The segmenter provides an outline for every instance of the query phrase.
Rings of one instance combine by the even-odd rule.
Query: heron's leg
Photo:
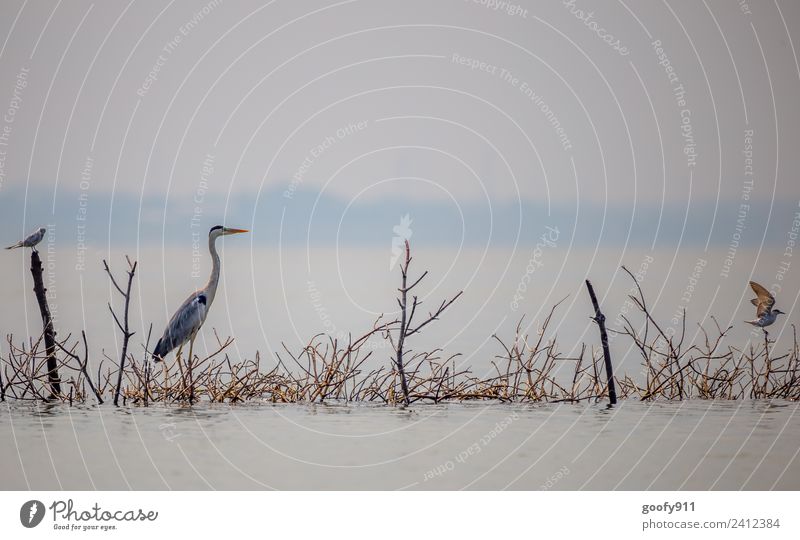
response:
[[[181,361],[181,357],[183,344],[181,344],[178,348],[176,355],[176,363],[177,363],[180,375],[181,385],[185,389],[185,383],[183,366]]]
[[[187,370],[189,379],[189,400],[191,404],[194,399],[194,388],[192,376],[193,350],[193,344],[196,336],[196,332],[191,335],[189,343],[189,358],[187,366]]]
[[[166,400],[169,393],[169,386],[168,382],[169,378],[169,374],[166,361],[162,359],[162,363],[163,385],[162,397]]]
[[[193,345],[196,334],[197,333],[193,333],[190,337],[189,344],[189,365],[190,367],[193,360]]]

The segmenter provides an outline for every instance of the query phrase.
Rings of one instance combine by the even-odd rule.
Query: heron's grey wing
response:
[[[168,353],[188,340],[195,333],[199,330],[205,318],[207,307],[207,296],[203,293],[194,293],[181,305],[170,320],[160,341],[156,348],[155,353],[163,358]]]
[[[756,282],[750,281],[749,284],[757,296],[758,297],[754,303],[757,308],[757,317],[761,317],[770,311],[775,302],[775,300],[771,293],[765,288]]]

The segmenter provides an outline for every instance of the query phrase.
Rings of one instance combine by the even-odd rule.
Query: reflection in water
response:
[[[283,405],[260,404],[177,407],[122,408],[6,403],[0,425],[0,459],[4,465],[4,486],[9,489],[261,489],[703,489],[800,489],[800,417],[797,403],[757,401],[728,402],[702,401],[640,403],[629,399],[610,409],[604,404],[548,404],[517,406],[480,403],[399,408],[335,404]]]

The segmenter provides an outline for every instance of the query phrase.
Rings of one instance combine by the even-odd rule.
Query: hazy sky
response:
[[[561,2],[508,4],[503,10],[483,1],[401,2],[217,2],[2,2],[2,100],[17,114],[5,115],[1,189],[3,210],[14,234],[55,219],[66,236],[76,237],[74,217],[85,207],[86,223],[108,235],[109,215],[118,214],[110,235],[131,240],[130,230],[144,230],[144,241],[187,227],[196,213],[204,229],[222,216],[238,225],[275,223],[266,215],[286,212],[289,219],[328,230],[328,210],[356,230],[340,240],[362,240],[357,230],[366,223],[389,229],[406,212],[431,231],[444,226],[461,234],[462,220],[480,225],[466,235],[470,241],[497,220],[499,229],[493,240],[505,242],[522,224],[540,228],[549,219],[597,241],[623,242],[629,229],[646,240],[679,238],[687,215],[693,236],[728,242],[744,192],[759,206],[747,214],[748,241],[759,241],[767,224],[776,225],[765,240],[779,242],[800,196],[797,178],[800,107],[795,106],[800,84],[792,32],[798,28],[800,8],[791,2],[763,3],[744,10],[735,2]],[[605,213],[613,226],[605,239],[592,236]],[[745,148],[752,149],[752,168],[745,161]]]
[[[142,323],[155,318],[159,325],[189,289],[192,241],[203,243],[208,228],[218,223],[254,229],[248,240],[237,240],[247,248],[318,250],[328,259],[309,254],[298,276],[305,316],[318,324],[318,312],[306,289],[314,271],[339,271],[341,288],[324,292],[334,306],[353,300],[336,257],[340,246],[376,251],[377,267],[392,270],[393,245],[407,236],[420,248],[473,249],[469,258],[451,258],[464,283],[442,281],[442,294],[468,284],[472,264],[491,275],[476,293],[475,313],[500,283],[511,297],[525,276],[543,235],[556,228],[558,255],[543,255],[555,282],[536,274],[537,301],[548,305],[579,287],[583,270],[612,283],[591,265],[601,257],[603,270],[614,274],[622,262],[634,268],[653,253],[672,301],[685,291],[699,256],[709,262],[703,278],[706,298],[729,294],[721,310],[728,314],[748,303],[747,278],[780,286],[779,276],[787,275],[783,306],[793,306],[798,292],[794,242],[800,227],[800,151],[800,77],[796,49],[800,44],[800,4],[786,0],[745,4],[732,1],[591,2],[584,0],[543,2],[470,0],[425,1],[117,2],[10,0],[0,4],[0,211],[7,245],[41,224],[51,231],[47,243],[59,250],[60,290],[71,289],[84,262],[96,271],[109,246],[140,255],[142,279],[155,286],[144,303]],[[236,264],[247,268],[266,257],[243,249]],[[190,283],[202,285],[209,263],[201,245],[201,272]],[[19,260],[5,259],[3,272],[19,272]],[[358,282],[363,287],[383,285],[383,275]],[[576,279],[558,285],[563,267]],[[584,324],[586,305],[575,307]]]

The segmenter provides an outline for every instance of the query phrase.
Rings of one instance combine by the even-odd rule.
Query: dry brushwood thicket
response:
[[[207,402],[235,403],[255,400],[284,403],[332,401],[395,404],[479,400],[523,403],[538,402],[574,402],[608,399],[609,380],[614,381],[618,397],[645,400],[722,399],[800,399],[800,369],[796,333],[793,326],[791,349],[777,356],[766,333],[763,343],[740,349],[722,343],[731,328],[721,328],[713,317],[711,330],[701,326],[699,343],[686,344],[685,312],[680,333],[669,336],[651,314],[639,284],[630,272],[638,293],[630,297],[636,307],[635,320],[622,314],[623,329],[615,333],[627,340],[640,355],[643,372],[634,377],[623,375],[607,379],[601,347],[582,345],[576,357],[562,354],[548,328],[560,303],[555,305],[534,335],[525,334],[521,320],[509,341],[494,335],[499,353],[491,362],[491,371],[481,377],[440,350],[420,352],[410,348],[415,335],[439,319],[461,295],[461,291],[429,310],[423,308],[414,291],[428,273],[410,277],[411,255],[407,242],[398,295],[398,318],[389,320],[381,316],[365,334],[344,341],[322,334],[314,336],[301,350],[293,351],[286,347],[264,366],[259,352],[250,360],[232,360],[227,351],[234,340],[216,337],[217,349],[204,357],[187,358],[179,355],[157,364],[150,361],[150,331],[138,356],[130,351],[129,341],[135,334],[128,328],[128,311],[136,264],[128,260],[127,280],[121,287],[104,260],[104,266],[113,285],[125,302],[121,316],[108,305],[123,340],[118,360],[104,353],[91,364],[85,332],[53,340],[52,321],[42,308],[44,333],[21,343],[7,335],[7,353],[0,357],[0,400],[58,400],[71,403],[91,402],[136,405]],[[386,343],[387,358],[375,358],[379,339]]]

